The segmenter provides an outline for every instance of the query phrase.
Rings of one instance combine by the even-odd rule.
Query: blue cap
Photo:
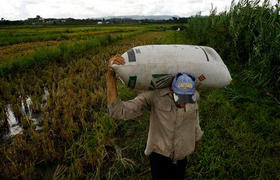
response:
[[[172,84],[172,88],[174,93],[174,99],[176,103],[195,103],[195,82],[196,84],[195,76],[192,75],[188,73],[182,72],[181,72],[177,74],[173,80]]]

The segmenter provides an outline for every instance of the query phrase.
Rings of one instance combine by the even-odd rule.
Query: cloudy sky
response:
[[[0,18],[4,18],[10,20],[25,19],[39,15],[45,18],[66,18],[70,17],[75,18],[94,18],[110,16],[137,15],[176,15],[184,17],[187,16],[194,15],[201,11],[202,15],[208,15],[212,4],[217,8],[218,12],[224,11],[230,7],[231,0],[0,0]],[[275,4],[277,0],[270,1]]]

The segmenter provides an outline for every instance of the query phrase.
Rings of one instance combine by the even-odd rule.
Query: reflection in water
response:
[[[31,110],[30,106],[32,103],[31,99],[28,95],[25,101],[23,99],[21,102],[21,108],[23,115],[27,116],[36,126],[35,130],[39,130],[38,131],[42,129],[41,122],[41,113],[35,113]],[[9,132],[8,136],[13,136],[22,132],[23,130],[23,129],[17,118],[15,116],[14,112],[13,112],[11,104],[8,104],[7,107],[7,115],[9,126]],[[47,98],[49,94],[48,90],[45,88],[44,87],[43,104],[41,104],[42,109],[45,106]]]
[[[15,117],[14,113],[11,108],[11,107],[10,103],[7,107],[7,115],[10,131],[9,136],[13,136],[22,132],[23,129],[22,128],[19,124],[18,120]]]

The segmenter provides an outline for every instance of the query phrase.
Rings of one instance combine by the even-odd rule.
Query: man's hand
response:
[[[120,54],[117,54],[117,55],[111,58],[108,63],[108,71],[106,76],[107,94],[107,103],[108,105],[112,103],[117,99],[118,95],[116,85],[116,77],[114,72],[111,68],[111,65],[114,64],[119,64],[117,65],[125,64],[125,62],[124,58],[122,58]]]
[[[114,64],[121,65],[125,64],[125,60],[124,59],[120,54],[118,54],[116,55],[109,60],[108,65],[108,70],[111,70],[111,65]]]
[[[195,142],[195,147],[194,152],[197,152],[198,150],[198,142]]]

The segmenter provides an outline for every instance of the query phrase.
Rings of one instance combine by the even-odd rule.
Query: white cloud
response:
[[[218,12],[224,11],[230,7],[231,0],[160,0],[143,0],[139,1],[133,0],[84,0],[0,0],[0,17],[13,20],[18,19],[25,19],[39,15],[45,18],[66,18],[70,17],[77,18],[92,18],[108,16],[131,15],[170,15],[189,16],[200,12],[204,15],[209,14],[212,3],[217,8]],[[270,1],[275,4],[277,0]]]

